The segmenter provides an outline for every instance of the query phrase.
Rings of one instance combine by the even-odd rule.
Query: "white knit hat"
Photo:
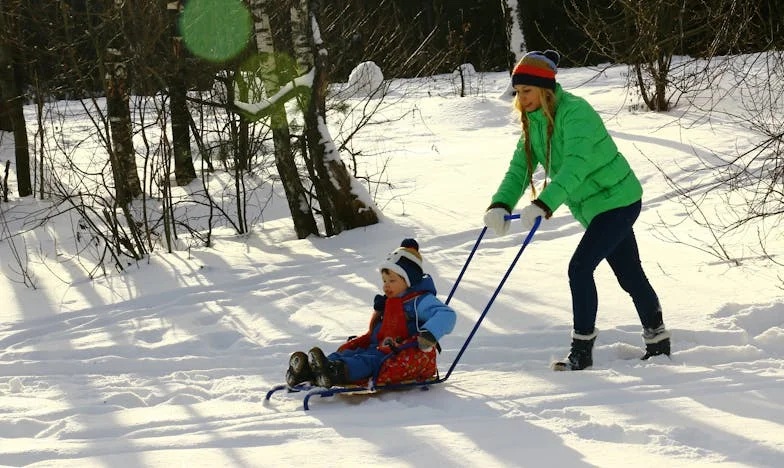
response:
[[[419,251],[419,246],[415,239],[407,238],[402,241],[400,246],[389,254],[380,268],[382,270],[387,269],[396,273],[404,279],[409,287],[418,283],[423,278],[422,257]]]

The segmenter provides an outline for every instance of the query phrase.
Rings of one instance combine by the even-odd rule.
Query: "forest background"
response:
[[[632,106],[659,112],[672,111],[687,93],[710,93],[728,66],[723,56],[765,53],[765,77],[733,70],[744,81],[762,80],[760,91],[742,101],[746,111],[729,115],[760,131],[760,141],[714,169],[728,169],[722,185],[756,187],[756,195],[741,218],[714,227],[719,230],[780,213],[781,142],[782,39],[784,35],[784,1],[723,0],[449,1],[190,0],[186,1],[118,0],[113,2],[1,0],[0,9],[0,131],[14,142],[14,161],[6,160],[0,190],[4,202],[12,195],[52,201],[28,226],[37,226],[64,214],[71,216],[73,228],[96,247],[82,263],[89,278],[110,268],[121,270],[157,249],[172,251],[211,245],[214,227],[228,227],[238,234],[247,234],[264,216],[249,214],[248,203],[264,205],[271,193],[263,188],[270,181],[284,188],[297,238],[335,235],[345,230],[377,223],[382,214],[373,197],[380,187],[392,185],[382,166],[373,171],[359,170],[359,159],[378,156],[354,144],[355,135],[376,120],[393,98],[387,94],[389,80],[453,73],[456,96],[478,93],[469,85],[474,74],[509,70],[526,50],[553,48],[562,52],[561,67],[596,66],[597,72],[616,63],[627,66],[627,92]],[[57,102],[77,102],[91,123],[88,139],[71,141],[65,127],[69,110]],[[234,183],[216,192],[207,179],[218,170],[230,174]],[[700,103],[688,102],[709,114],[720,109],[722,96],[716,93]],[[70,158],[74,150],[88,148],[95,155],[88,165]],[[16,260],[23,283],[33,286],[20,255]],[[25,105],[37,108],[35,122],[25,121]],[[332,118],[342,123],[333,135],[324,123]],[[748,161],[763,162],[761,171],[747,171]],[[349,81],[350,86],[337,92],[329,83]],[[362,118],[341,118],[359,110]],[[7,229],[10,240],[18,236],[14,229]],[[360,105],[346,103],[360,95]]]

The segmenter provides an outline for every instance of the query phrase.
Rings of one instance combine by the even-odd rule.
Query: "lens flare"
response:
[[[188,0],[179,18],[179,27],[183,42],[190,52],[197,57],[214,62],[221,62],[229,60],[241,52],[245,47],[251,35],[252,27],[251,14],[241,0]]]

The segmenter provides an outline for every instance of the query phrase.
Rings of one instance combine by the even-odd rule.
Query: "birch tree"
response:
[[[272,95],[268,89],[266,98],[256,103],[235,103],[247,113],[257,118],[267,117],[278,106],[293,98],[306,96],[298,101],[305,120],[305,147],[302,155],[309,163],[309,168],[319,204],[320,212],[324,220],[326,235],[335,235],[345,230],[378,223],[378,216],[368,193],[349,173],[339,154],[326,125],[326,105],[328,53],[322,41],[318,23],[319,2],[310,2],[306,0],[298,0],[293,6],[292,27],[298,64],[310,69],[307,73],[289,80]],[[307,30],[307,49],[302,33]],[[261,0],[255,0],[254,6],[261,7]]]
[[[311,59],[313,79],[307,107],[304,111],[305,115],[305,130],[309,154],[317,175],[314,183],[320,185],[327,197],[319,199],[322,211],[331,218],[331,226],[327,228],[327,235],[334,235],[346,230],[378,223],[378,217],[369,196],[349,173],[339,154],[330,134],[326,122],[326,96],[328,81],[328,52],[322,40],[318,20],[321,9],[321,0],[299,0],[298,8],[300,17],[309,19],[309,25],[311,52],[307,58]],[[360,194],[366,195],[361,199]]]
[[[115,186],[117,203],[124,205],[142,193],[141,184],[138,174],[132,138],[132,124],[130,112],[128,84],[128,70],[125,58],[127,43],[122,33],[114,35],[105,51],[104,63],[106,71],[104,84],[106,93],[107,113],[110,128],[111,146],[108,148]],[[114,0],[113,18],[118,26],[117,31],[122,32],[122,19],[124,2],[120,0]]]
[[[308,200],[307,194],[302,182],[295,159],[295,152],[291,144],[291,138],[286,111],[283,104],[271,106],[269,114],[270,124],[273,136],[275,162],[285,193],[297,236],[302,239],[312,234],[318,235],[318,228]],[[254,30],[257,49],[261,56],[260,68],[263,79],[263,85],[266,96],[271,97],[280,90],[282,82],[276,59],[276,46],[274,36],[270,24],[270,14],[272,10],[272,3],[268,0],[252,0],[251,4],[254,21]],[[277,12],[281,10],[279,5]]]
[[[506,26],[506,32],[509,43],[510,59],[509,70],[513,69],[515,65],[527,50],[527,48],[518,10],[519,4],[519,0],[504,0],[502,7],[504,14]]]

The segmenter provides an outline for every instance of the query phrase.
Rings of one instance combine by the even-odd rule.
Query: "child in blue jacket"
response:
[[[391,353],[395,353],[407,343],[432,357],[433,365],[435,361],[435,348],[440,339],[453,330],[456,320],[456,314],[454,310],[436,298],[436,289],[432,278],[423,272],[422,261],[418,243],[413,239],[404,239],[400,247],[391,252],[380,268],[384,295],[377,295],[374,300],[374,313],[367,333],[341,346],[337,351],[326,356],[320,348],[314,346],[307,355],[300,350],[291,355],[286,376],[287,385],[292,386],[309,381],[318,386],[327,388],[362,380],[374,376]]]

